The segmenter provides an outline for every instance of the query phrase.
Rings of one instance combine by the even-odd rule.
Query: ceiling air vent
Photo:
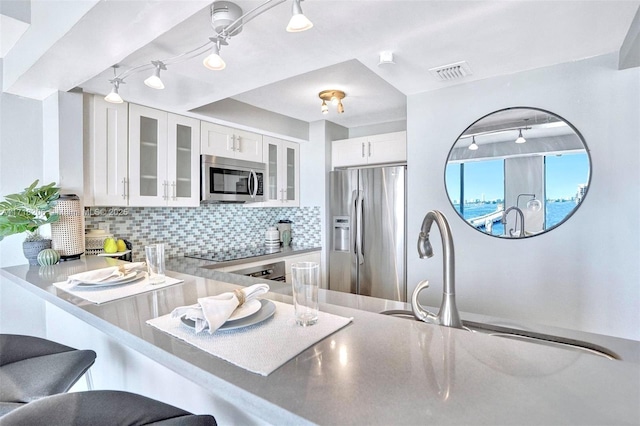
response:
[[[438,67],[433,68],[429,70],[435,78],[441,81],[451,81],[461,79],[467,76],[473,74],[467,62],[465,61],[455,63]]]

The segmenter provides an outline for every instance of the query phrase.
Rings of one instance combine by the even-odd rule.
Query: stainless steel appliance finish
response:
[[[266,164],[205,155],[201,155],[201,201],[217,203],[243,203],[264,201],[264,187],[263,183],[266,170]]]
[[[265,279],[276,281],[285,282],[285,262],[283,261],[257,266],[240,270],[231,271],[230,273],[248,276],[256,278]]]
[[[280,247],[276,248],[271,248],[261,246],[257,247],[253,247],[241,248],[227,251],[217,252],[191,253],[183,255],[186,257],[199,259],[218,262],[223,262],[249,258],[262,256],[281,252],[282,250]]]
[[[393,300],[406,301],[406,246],[405,242],[406,224],[405,199],[406,166],[395,166],[334,171],[330,173],[330,184],[331,196],[329,213],[332,226],[329,259],[329,289]]]

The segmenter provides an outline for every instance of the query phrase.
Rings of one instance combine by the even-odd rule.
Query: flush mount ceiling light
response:
[[[343,91],[337,90],[325,90],[321,92],[318,95],[321,100],[322,98],[321,111],[324,115],[328,113],[328,107],[327,102],[331,102],[336,108],[338,113],[344,113],[344,107],[342,103],[342,99],[344,99],[346,95]]]
[[[478,149],[478,145],[477,145],[475,140],[475,136],[472,137],[472,142],[469,146],[468,149],[471,150],[476,150]]]
[[[116,103],[124,102],[118,91],[120,86],[128,76],[153,69],[153,75],[143,81],[146,85],[155,89],[163,89],[164,85],[160,77],[160,70],[166,70],[169,66],[192,59],[209,51],[210,53],[203,61],[203,65],[207,68],[215,71],[222,70],[227,66],[220,54],[220,47],[228,45],[229,40],[240,33],[245,25],[250,21],[274,7],[289,0],[267,0],[244,14],[240,7],[230,1],[214,1],[210,7],[210,24],[216,33],[207,42],[179,55],[161,60],[156,60],[129,69],[116,76],[115,70],[119,67],[114,65],[114,78],[108,81],[112,84],[112,90],[104,99],[109,102]],[[300,4],[301,0],[290,0],[293,2],[291,19],[285,29],[289,32],[300,32],[312,28],[313,24],[304,16]]]

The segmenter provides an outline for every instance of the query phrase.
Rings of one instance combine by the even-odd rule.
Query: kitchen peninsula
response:
[[[105,382],[101,377],[122,375],[121,386],[138,390],[136,379],[143,377],[153,386],[148,394],[197,412],[210,412],[221,422],[291,424],[634,424],[640,423],[640,364],[637,359],[614,361],[593,355],[479,334],[381,315],[370,311],[407,308],[402,303],[323,291],[320,298],[322,311],[354,319],[352,323],[304,351],[266,377],[259,376],[199,350],[146,324],[149,319],[168,314],[176,306],[194,303],[197,298],[256,283],[257,279],[200,268],[196,260],[176,259],[169,261],[169,276],[184,280],[179,284],[100,305],[90,304],[52,286],[53,282],[66,279],[67,274],[108,266],[104,258],[89,258],[57,265],[45,270],[25,265],[0,269],[0,274],[22,299],[36,299],[46,306],[47,333],[79,347],[91,347],[99,354],[92,372],[96,389],[101,389]],[[291,304],[288,285],[270,281],[271,290],[265,298]],[[626,347],[637,351],[637,342],[602,337],[602,344],[617,352]],[[109,342],[105,345],[96,342],[100,339]]]

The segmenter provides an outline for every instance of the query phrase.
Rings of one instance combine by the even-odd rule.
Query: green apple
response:
[[[118,250],[116,241],[112,238],[108,238],[104,240],[103,249],[106,254],[107,253],[116,253]]]

